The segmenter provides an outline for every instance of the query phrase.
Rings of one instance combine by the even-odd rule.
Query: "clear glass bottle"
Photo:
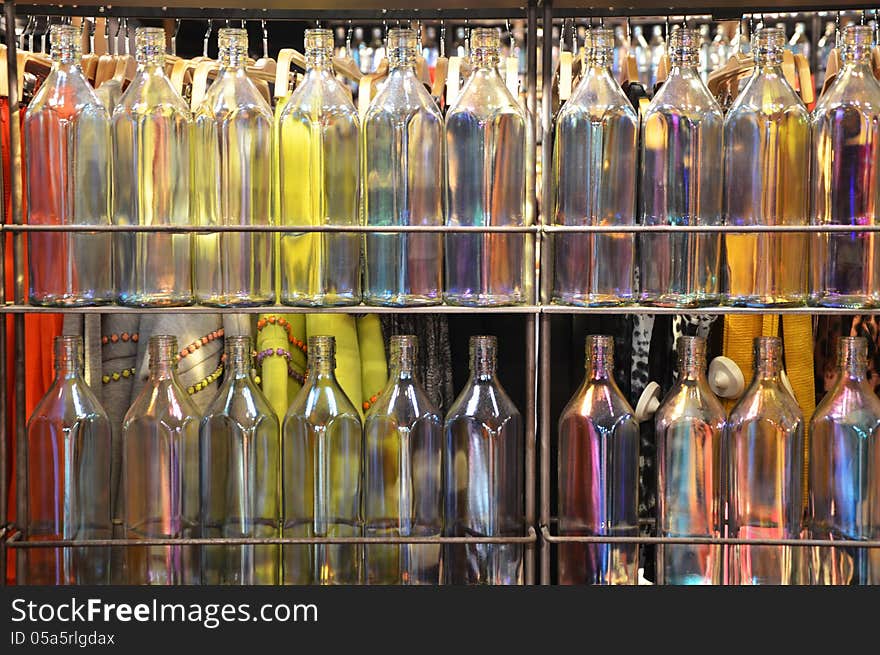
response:
[[[446,194],[448,226],[523,226],[527,220],[525,192],[525,158],[527,120],[523,109],[507,88],[497,68],[500,54],[500,33],[498,29],[476,28],[471,31],[471,64],[473,71],[446,116],[445,132],[447,155]],[[526,235],[522,234],[459,234],[446,234],[446,287],[444,297],[448,303],[458,305],[504,305],[522,303],[528,294],[524,281],[525,262],[524,251]]]
[[[562,107],[557,117],[553,153],[553,171],[556,193],[555,225],[632,225],[635,221],[638,123],[638,116],[610,70],[614,34],[607,28],[591,29],[587,67],[571,97]],[[633,294],[634,236],[630,234],[583,234],[569,233],[555,235],[555,279],[553,300],[561,303],[592,306],[615,305],[631,301]]]
[[[795,399],[782,383],[783,361],[782,341],[776,337],[755,338],[754,379],[730,413],[726,440],[728,536],[732,538],[757,539],[796,539],[800,536],[803,511],[802,479],[804,467],[804,424],[803,415]],[[801,558],[798,547],[735,545],[728,547],[727,580],[728,584],[798,584]]]
[[[558,423],[558,528],[560,536],[638,536],[639,427],[631,407],[620,391],[613,377],[613,336],[591,335],[586,338],[586,374],[582,383],[563,410]],[[567,543],[559,545],[557,565],[559,584],[638,584],[638,544],[599,544]]]
[[[116,225],[182,226],[191,225],[190,202],[190,147],[191,115],[187,104],[174,89],[165,73],[165,31],[160,28],[136,28],[137,73],[120,100],[112,115],[113,169],[113,220]],[[191,304],[193,300],[191,270],[191,234],[129,232],[115,234],[116,250],[114,264],[118,300],[121,304],[135,306],[174,306]]]
[[[248,336],[227,336],[225,340],[226,367],[223,384],[200,423],[200,456],[201,536],[207,538],[276,538],[280,536],[281,514],[281,436],[279,422],[267,399],[253,379],[251,341]],[[280,583],[280,546],[274,545],[204,546],[201,560],[202,584],[269,585]]]
[[[841,49],[842,67],[834,82],[819,99],[812,116],[813,155],[811,180],[813,187],[812,222],[817,225],[874,225],[880,203],[880,84],[873,75],[871,66],[872,30],[866,26],[853,25],[846,28]],[[813,235],[811,304],[829,307],[866,308],[880,305],[880,250],[872,232],[839,232]]]
[[[442,533],[442,510],[441,462],[443,425],[441,417],[416,379],[414,373],[417,351],[416,336],[392,336],[390,342],[390,372],[388,384],[366,415],[364,425],[364,517],[366,537],[439,537]],[[367,584],[438,584],[440,580],[440,544],[414,544],[410,545],[369,545],[365,547],[365,580]]]
[[[362,426],[359,413],[335,379],[335,339],[330,336],[309,336],[308,341],[308,377],[288,410],[283,423],[283,537],[362,537]],[[309,544],[283,547],[283,584],[359,584],[362,580],[362,547],[357,544]]]
[[[725,219],[728,225],[807,225],[809,212],[810,116],[802,101],[783,75],[782,64],[785,40],[783,31],[777,28],[762,28],[756,33],[752,52],[756,62],[753,74],[726,114],[724,123]],[[809,234],[738,233],[725,235],[728,289],[728,302],[733,305],[759,307],[804,305],[807,293]]]
[[[27,537],[34,540],[112,539],[111,464],[111,427],[107,414],[83,378],[83,344],[80,336],[59,336],[54,339],[55,361],[55,378],[46,394],[38,403],[27,424],[28,451],[27,474],[28,514]],[[26,557],[25,578],[20,583],[34,585],[109,584],[109,549],[100,547],[76,548],[37,548],[21,551],[19,556]]]
[[[707,342],[703,337],[681,336],[678,340],[678,380],[667,394],[654,416],[657,453],[658,484],[657,491],[657,535],[661,537],[708,537],[717,538],[722,536],[722,443],[726,422],[726,412],[710,388],[706,375]],[[661,545],[657,546],[656,574],[658,584],[690,585],[695,584],[721,584],[723,571],[722,550],[720,545]]]
[[[867,341],[861,337],[841,337],[838,342],[838,377],[834,385],[817,407],[810,423],[810,436],[808,446],[808,507],[805,521],[806,539],[859,540],[875,539],[880,529],[877,519],[877,502],[880,498],[877,482],[880,477],[880,401],[866,378],[867,366]],[[880,584],[880,554],[869,549],[816,547],[810,549],[811,579],[812,584]]]
[[[28,225],[108,225],[110,221],[110,116],[93,91],[81,68],[81,29],[71,25],[53,25],[51,31],[52,68],[29,105],[24,120],[24,150],[26,175]],[[28,234],[29,299],[32,304],[51,306],[83,306],[112,302],[115,297],[111,268],[112,236],[108,233],[63,233],[35,232]]]
[[[520,413],[501,386],[496,376],[497,339],[493,336],[472,336],[470,340],[470,380],[454,402],[445,419],[444,468],[444,535],[450,537],[523,536],[525,528],[524,503],[524,444],[523,423]],[[443,575],[445,584],[488,584],[492,585],[523,584],[523,544],[446,544],[443,553]]]
[[[373,99],[363,121],[363,152],[364,216],[366,225],[444,225],[442,178],[444,167],[443,144],[443,118],[432,97],[416,74],[415,66],[418,53],[418,35],[413,29],[391,29],[388,33],[388,76]],[[365,279],[364,299],[368,304],[389,305],[423,305],[440,303],[442,290],[442,238],[440,234],[394,233],[372,233],[365,236]]]
[[[276,141],[277,155],[275,188],[277,221],[283,226],[357,225],[359,221],[359,119],[349,91],[335,76],[332,65],[333,35],[329,29],[309,29],[305,35],[306,74],[289,98],[276,108]],[[289,232],[280,236],[281,303],[312,306],[357,304],[361,298],[360,281],[361,236],[355,233]]]
[[[122,482],[124,539],[176,538],[199,537],[199,412],[177,378],[177,340],[174,336],[154,335],[148,340],[150,378],[125,414],[122,426]],[[171,546],[125,547],[125,578],[127,584],[196,584],[200,581],[199,546]]]
[[[271,225],[271,198],[270,189],[272,165],[271,143],[273,127],[272,110],[246,72],[248,39],[246,29],[219,29],[219,71],[194,116],[193,176],[194,222],[200,225]],[[194,283],[196,300],[202,304],[220,306],[250,306],[274,303],[274,236],[270,233],[240,233],[223,232],[194,235]]]
[[[641,171],[642,221],[644,225],[722,225],[722,152],[723,116],[720,107],[701,79],[698,70],[698,36],[693,30],[681,28],[673,32],[669,39],[670,72],[665,84],[659,89],[644,114]],[[640,236],[640,302],[654,306],[689,307],[717,304],[719,299],[720,234],[716,233],[646,233]]]

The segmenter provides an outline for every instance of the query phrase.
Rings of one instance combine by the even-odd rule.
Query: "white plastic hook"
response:
[[[713,359],[709,366],[708,375],[709,384],[713,392],[718,396],[724,398],[736,398],[741,395],[745,387],[745,380],[741,369],[732,359],[722,356]]]
[[[657,382],[651,381],[645,388],[640,397],[635,409],[635,417],[638,422],[643,422],[653,417],[660,404],[660,387]]]

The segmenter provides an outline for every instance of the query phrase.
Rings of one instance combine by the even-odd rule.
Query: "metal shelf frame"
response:
[[[240,308],[201,307],[145,308],[111,306],[65,308],[29,306],[24,285],[24,235],[33,232],[291,232],[290,226],[159,226],[25,226],[22,214],[22,150],[14,33],[7,35],[11,212],[0,226],[0,263],[6,259],[6,231],[12,235],[13,280],[6,279],[5,266],[0,266],[0,289],[4,294],[11,283],[14,299],[0,307],[0,316],[11,315],[14,328],[14,378],[7,380],[6,320],[0,320],[0,430],[5,431],[0,443],[0,585],[5,584],[8,550],[68,546],[247,544],[365,543],[523,543],[525,584],[550,584],[550,550],[553,544],[574,541],[588,543],[740,543],[880,547],[880,542],[807,541],[637,537],[562,537],[551,534],[550,479],[550,446],[553,436],[550,423],[550,320],[554,314],[729,314],[742,313],[855,314],[880,313],[876,310],[799,307],[778,309],[721,307],[664,308],[629,305],[621,307],[574,307],[548,304],[552,281],[552,236],[561,233],[724,232],[880,232],[880,226],[791,226],[769,227],[733,226],[554,226],[538,207],[551,208],[553,199],[549,170],[552,152],[553,101],[545,92],[538,107],[538,55],[541,51],[542,89],[553,87],[553,19],[623,16],[662,16],[709,15],[716,19],[736,19],[744,14],[828,10],[831,0],[766,0],[755,6],[740,0],[605,0],[600,5],[571,0],[545,0],[482,0],[476,8],[470,0],[302,0],[295,9],[286,0],[266,0],[256,3],[233,0],[210,0],[207,7],[195,8],[190,0],[123,0],[106,7],[96,0],[60,6],[56,0],[35,0],[25,3],[3,0],[5,24],[14,26],[16,15],[145,17],[149,18],[333,21],[342,20],[386,21],[399,20],[486,20],[526,19],[526,103],[532,118],[532,143],[540,149],[544,172],[541,189],[536,189],[536,170],[527,175],[527,202],[531,213],[525,227],[393,227],[335,226],[295,227],[296,232],[353,232],[500,233],[523,234],[532,242],[536,265],[526,267],[531,297],[528,305],[477,308],[442,305],[423,307],[378,307],[362,305],[326,308],[277,306]],[[21,526],[12,526],[7,519],[6,426],[9,411],[16,414],[16,512],[20,523],[27,523],[27,446],[25,405],[24,318],[27,313],[142,313],[170,311],[188,313],[296,313],[300,312],[373,313],[520,314],[526,323],[525,487],[525,536],[447,538],[443,537],[105,540],[85,541],[27,541]],[[872,10],[877,6],[864,0],[846,0],[846,6],[831,9]],[[19,400],[13,408],[8,396],[12,385]],[[18,558],[18,577],[22,579],[24,558]]]

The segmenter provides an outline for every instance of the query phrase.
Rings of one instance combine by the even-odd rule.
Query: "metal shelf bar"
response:
[[[218,307],[199,305],[175,307],[133,307],[113,305],[78,307],[45,307],[22,304],[7,304],[0,308],[0,313],[21,314],[37,313],[110,314],[180,313],[195,314],[229,313],[244,314],[278,313],[283,314],[314,313],[331,313],[354,314],[370,313],[383,314],[534,314],[540,313],[540,307],[532,305],[477,307],[446,305],[420,306],[370,306],[361,304],[357,305],[323,307],[274,305],[243,307]]]
[[[7,547],[19,549],[75,547],[109,547],[154,546],[219,545],[284,545],[307,544],[532,544],[538,540],[534,527],[529,527],[526,536],[445,537],[314,537],[292,538],[166,538],[142,539],[62,540],[57,541],[45,540],[22,541],[20,537],[21,533],[15,533],[7,541]]]
[[[87,233],[119,232],[124,233],[289,233],[472,233],[484,234],[496,233],[549,235],[571,233],[580,234],[587,233],[616,234],[667,233],[671,234],[692,233],[748,234],[761,233],[871,233],[880,232],[880,223],[872,225],[759,225],[750,226],[728,225],[689,225],[685,226],[665,225],[599,225],[569,226],[541,224],[517,226],[458,226],[444,225],[440,226],[310,225],[297,226],[261,225],[51,225],[6,224],[0,230],[15,234],[36,232]]]
[[[603,536],[558,536],[550,534],[549,529],[545,526],[541,526],[541,536],[544,541],[554,544],[575,543],[591,543],[610,544],[614,543],[637,544],[696,545],[738,545],[771,546],[818,547],[856,548],[880,548],[880,540],[836,540],[814,539],[756,539],[734,538],[680,537],[658,537],[636,536],[631,537]]]
[[[190,233],[295,233],[441,233],[537,233],[541,231],[541,226],[445,226],[430,226],[418,225],[396,226],[354,225],[306,225],[300,226],[256,225],[62,225],[5,225],[2,230],[13,233],[32,232],[83,232],[92,233],[107,232]]]
[[[545,305],[540,307],[541,314],[584,314],[607,315],[675,315],[687,314],[710,315],[757,314],[769,314],[784,315],[788,314],[803,315],[861,315],[880,314],[880,308],[868,309],[816,307],[808,306],[784,307],[744,307],[722,306],[692,307],[657,307],[634,304],[614,307],[584,307],[560,305]]]

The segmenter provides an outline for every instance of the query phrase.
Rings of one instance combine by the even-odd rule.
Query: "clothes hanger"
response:
[[[88,53],[84,54],[82,58],[82,66],[84,74],[93,86],[99,60],[99,55],[95,51],[95,42],[96,20],[94,17],[88,17],[83,20],[84,37],[85,35],[88,45]]]
[[[655,89],[657,89],[667,80],[670,69],[670,62],[668,52],[669,32],[669,17],[665,16],[664,33],[664,52],[659,61],[656,74]]]
[[[840,69],[840,57],[837,44],[840,42],[840,13],[838,10],[835,20],[835,47],[830,51],[826,62],[825,73],[825,77],[819,95],[820,98],[831,85],[835,79]]]
[[[213,23],[212,19],[207,19],[207,29],[203,38],[203,55],[189,59],[178,59],[173,63],[170,78],[172,85],[181,96],[184,96],[184,88],[187,83],[192,84],[195,69],[201,61],[209,60],[208,51],[210,39],[213,29]]]
[[[112,78],[115,71],[116,62],[115,61],[115,39],[111,39],[109,35],[109,19],[105,19],[104,24],[104,42],[106,47],[106,51],[100,55],[94,81],[95,88],[99,87],[106,81]]]
[[[505,84],[513,96],[517,97],[519,93],[519,61],[516,55],[515,40],[511,27],[510,20],[506,18],[506,25],[509,38],[509,53],[504,62],[504,72]],[[574,37],[576,42],[576,32]]]
[[[632,45],[632,33],[630,17],[626,17],[626,28],[627,40],[624,58],[620,73],[620,84],[634,83],[639,81],[638,63]]]
[[[446,56],[445,50],[446,42],[446,31],[445,22],[442,18],[440,22],[439,51],[439,55],[435,67],[434,79],[431,88],[431,93],[438,102],[442,99],[447,80],[448,72],[449,60]]]
[[[560,104],[566,101],[570,97],[572,89],[572,75],[573,53],[565,50],[565,37],[567,20],[563,18],[563,23],[560,32],[557,81],[558,97]]]
[[[134,58],[130,53],[130,31],[127,19],[121,18],[117,26],[117,32],[114,38],[116,38],[118,48],[118,34],[122,29],[124,45],[124,49],[123,53],[117,53],[115,60],[115,68],[112,79],[122,84],[133,79],[136,68],[136,64]]]

